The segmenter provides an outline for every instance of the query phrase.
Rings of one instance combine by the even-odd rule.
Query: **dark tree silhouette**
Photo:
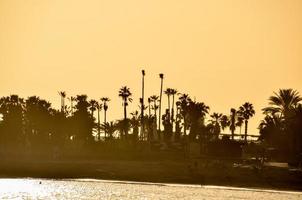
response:
[[[187,116],[189,112],[189,104],[192,100],[190,98],[188,94],[181,94],[181,96],[179,98],[180,116],[181,114],[183,121],[183,134],[186,138],[187,133],[186,135],[187,125]]]
[[[298,92],[296,90],[290,89],[281,89],[278,92],[274,92],[274,96],[269,97],[269,104],[270,106],[263,109],[264,113],[278,114],[282,117],[287,117],[291,111],[292,110],[298,106],[300,101],[302,101],[302,97],[300,97]]]
[[[160,72],[159,77],[161,81],[160,91],[159,102],[159,120],[158,124],[159,128],[159,133],[158,133],[160,137],[160,135],[161,131],[161,107],[162,99],[163,87],[163,83],[164,75],[165,74],[161,73]],[[160,138],[159,136],[159,140]]]
[[[236,117],[237,113],[236,109],[232,108],[231,108],[230,123],[230,127],[232,140],[234,140],[234,136],[236,127]]]
[[[130,92],[130,88],[126,87],[128,86],[122,86],[124,87],[120,88],[119,93],[119,97],[121,97],[123,101],[124,113],[124,122],[125,120],[124,124],[126,127],[127,115],[127,110],[128,102],[132,102],[132,97],[131,99],[132,93]],[[128,132],[125,126],[124,133],[124,134],[127,139],[128,133]]]
[[[218,138],[221,130],[221,119],[223,115],[224,114],[214,112],[211,116],[210,114],[211,119],[210,120],[211,125],[212,123],[213,129],[213,134],[214,134],[216,138]]]
[[[65,91],[62,91],[58,92],[61,98],[61,112],[65,112],[65,104],[66,92]]]
[[[224,129],[230,126],[230,121],[227,115],[223,115],[222,117],[221,115],[220,122],[220,123],[222,131],[226,130]]]
[[[245,124],[245,141],[247,140],[248,126],[248,121],[251,117],[255,115],[255,111],[253,105],[251,103],[247,102],[245,103],[241,106],[239,107],[239,111],[237,112],[239,112],[241,117],[243,117]]]
[[[142,90],[141,105],[141,135],[143,138],[144,134],[144,107],[145,109],[144,101],[144,84],[145,70],[142,70]]]
[[[92,130],[94,126],[93,118],[92,117],[91,113],[88,112],[88,110],[90,106],[89,102],[87,100],[87,95],[77,95],[76,100],[77,104],[75,106],[76,110],[74,113],[73,120],[73,124],[75,128],[75,134],[76,138],[86,141],[91,141],[92,139]]]
[[[104,124],[108,123],[107,122],[107,117],[108,103],[110,100],[108,97],[102,97],[101,100],[103,102],[104,114]],[[106,128],[104,131],[105,139],[106,137]]]
[[[24,141],[22,137],[24,129],[23,124],[23,116],[24,100],[17,95],[11,95],[6,97],[2,97],[0,100],[0,112],[2,115],[1,129],[0,140],[5,146],[7,145],[9,146],[14,144],[20,144]]]
[[[174,113],[175,99],[175,95],[179,92],[175,89],[171,89],[172,101],[172,105],[171,116],[172,128],[173,130],[174,118]]]

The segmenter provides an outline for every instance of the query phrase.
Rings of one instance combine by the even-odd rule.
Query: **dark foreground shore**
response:
[[[113,159],[91,160],[53,160],[49,161],[17,160],[2,160],[0,167],[0,177],[5,178],[27,177],[60,179],[67,178],[89,178],[113,180],[172,183],[192,184],[207,185],[230,186],[239,187],[290,190],[302,191],[302,172],[298,170],[291,170],[286,167],[282,167],[264,166],[261,170],[251,164],[237,164],[233,162],[217,160],[199,159],[159,160],[132,160],[128,159],[119,160]]]

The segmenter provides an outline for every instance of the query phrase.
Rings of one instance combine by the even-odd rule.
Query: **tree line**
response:
[[[146,140],[149,144],[162,143],[169,144],[178,143],[185,145],[191,142],[205,143],[221,139],[221,132],[230,131],[230,137],[224,134],[223,139],[234,140],[236,136],[235,131],[239,127],[241,138],[236,138],[246,143],[248,139],[248,122],[255,114],[253,104],[249,102],[244,103],[236,109],[231,107],[229,115],[216,112],[210,113],[210,107],[203,102],[192,100],[188,94],[180,93],[175,89],[171,88],[163,89],[164,74],[160,74],[160,94],[148,96],[146,105],[144,101],[144,79],[145,73],[143,69],[142,74],[142,95],[138,109],[128,114],[127,107],[133,101],[131,89],[126,86],[121,87],[118,91],[118,95],[121,99],[125,118],[113,121],[107,121],[107,113],[111,106],[109,97],[103,97],[98,100],[90,99],[85,95],[67,96],[66,92],[62,91],[58,93],[61,100],[61,110],[54,109],[48,101],[37,96],[31,96],[24,99],[15,94],[0,98],[0,144],[3,149],[13,148],[17,145],[23,148],[43,148],[47,145],[52,146],[62,146],[67,143],[80,141],[85,144],[100,143],[115,140],[131,141],[133,143]],[[260,134],[259,141],[269,147],[274,147],[296,155],[301,152],[302,111],[301,98],[298,92],[292,89],[281,89],[269,98],[269,106],[263,109],[265,116],[259,126]],[[168,104],[167,108],[162,109],[163,94],[167,97]],[[105,115],[101,123],[101,114]],[[244,136],[241,132],[244,126]]]

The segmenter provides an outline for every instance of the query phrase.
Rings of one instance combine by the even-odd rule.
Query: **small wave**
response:
[[[209,189],[230,190],[242,191],[259,192],[273,193],[288,194],[293,194],[302,195],[302,192],[294,191],[280,190],[266,189],[252,188],[236,187],[226,186],[206,185],[188,184],[168,183],[164,183],[146,182],[134,181],[114,180],[99,179],[83,178],[76,179],[78,178],[74,179],[62,179],[68,181],[89,182],[110,183],[121,184],[125,184],[146,185],[160,186],[175,187],[183,187],[198,188]]]

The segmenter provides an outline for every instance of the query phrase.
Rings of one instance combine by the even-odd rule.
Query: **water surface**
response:
[[[302,192],[297,192],[270,190],[251,189],[228,187],[191,185],[171,184],[159,184],[121,181],[112,181],[89,179],[66,179],[62,180],[42,179],[25,179],[20,178],[16,179],[0,179],[0,199],[263,199],[270,200],[283,199],[287,200],[294,199],[302,199]]]

